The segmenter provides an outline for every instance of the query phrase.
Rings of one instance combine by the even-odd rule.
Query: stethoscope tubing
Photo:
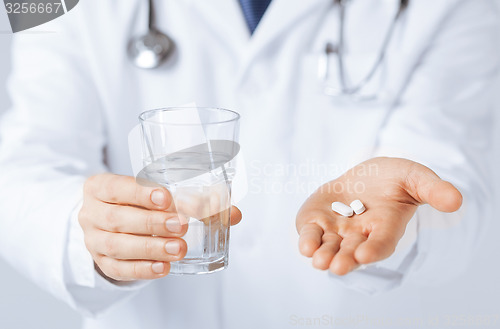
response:
[[[334,0],[339,6],[339,25],[338,46],[332,51],[333,48],[331,45],[327,45],[325,50],[327,58],[331,52],[337,53],[337,63],[341,88],[336,88],[329,86],[325,83],[324,94],[330,96],[346,96],[359,94],[366,85],[368,85],[382,65],[397,24],[400,18],[408,6],[409,0],[401,0],[398,10],[392,21],[388,31],[385,37],[380,51],[374,64],[366,76],[355,86],[347,86],[347,75],[344,58],[345,38],[345,28],[346,0]]]

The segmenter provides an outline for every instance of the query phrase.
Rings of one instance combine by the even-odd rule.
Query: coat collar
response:
[[[220,39],[223,44],[241,60],[239,76],[243,75],[255,58],[262,52],[272,45],[275,40],[281,37],[295,26],[305,17],[315,11],[332,6],[333,0],[272,0],[268,8],[253,35],[251,35],[246,24],[241,8],[237,0],[213,0],[207,1],[191,0],[192,10],[199,10],[198,17],[203,17],[207,20],[207,24]]]

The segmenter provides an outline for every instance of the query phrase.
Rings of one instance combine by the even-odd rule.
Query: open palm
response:
[[[299,234],[299,250],[305,257],[312,257],[314,267],[323,270],[329,269],[333,274],[344,275],[355,269],[361,264],[367,264],[387,258],[393,253],[398,242],[404,234],[406,226],[414,214],[418,206],[427,203],[439,211],[452,212],[460,208],[462,201],[461,193],[450,183],[442,180],[430,169],[410,160],[395,158],[374,158],[358,165],[337,179],[323,185],[305,201],[298,214],[296,223]],[[366,212],[349,218],[339,215],[331,210],[331,202],[338,201],[349,204],[356,199],[361,200],[366,207]]]

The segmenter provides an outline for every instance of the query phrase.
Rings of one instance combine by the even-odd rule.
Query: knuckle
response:
[[[153,221],[155,220],[151,217],[154,217],[150,214],[148,214],[145,219],[145,231],[149,233],[153,233],[154,227]]]
[[[133,278],[138,279],[142,277],[141,275],[141,271],[139,267],[139,263],[137,262],[133,262],[132,265],[132,272]]]
[[[93,176],[88,177],[84,184],[83,188],[84,192],[84,194],[87,194],[92,195],[94,191],[94,186],[96,185],[96,181],[99,179],[98,176],[99,175],[93,175]]]
[[[107,183],[103,185],[102,190],[105,194],[107,196],[107,200],[110,202],[114,203],[118,200],[117,197],[117,180],[115,177],[111,177],[105,182]]]
[[[112,261],[109,267],[110,275],[107,275],[113,278],[118,280],[126,278],[124,276],[124,274],[122,269],[119,265],[119,262],[117,261]]]
[[[155,228],[159,225],[157,225],[158,222],[156,214],[153,212],[149,211],[145,218],[145,229],[147,233],[156,234],[158,230]]]
[[[117,257],[116,240],[111,236],[104,238],[104,253],[110,257],[115,258]]]
[[[105,224],[107,229],[114,232],[118,232],[120,228],[119,219],[118,213],[117,215],[118,210],[116,207],[112,206],[109,206],[105,207]]]
[[[140,200],[147,199],[149,196],[146,192],[141,186],[134,182],[134,199],[135,203],[140,203]]]
[[[144,247],[144,253],[147,258],[152,258],[152,257],[154,254],[154,239],[152,238],[148,238],[144,239],[144,244],[143,249]]]
[[[102,270],[103,264],[104,266],[103,261],[105,256],[104,256],[97,254],[92,254],[92,256],[95,266],[100,270]]]

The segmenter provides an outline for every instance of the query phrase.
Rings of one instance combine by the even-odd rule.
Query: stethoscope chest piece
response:
[[[131,60],[137,67],[145,69],[154,69],[161,65],[172,53],[175,47],[174,42],[166,35],[156,30],[152,29],[146,34],[137,38],[133,38],[128,45],[128,55]]]
[[[148,27],[147,33],[141,36],[133,38],[129,41],[127,48],[127,54],[129,58],[136,67],[144,69],[153,69],[159,67],[162,63],[166,61],[173,52],[175,45],[174,41],[167,35],[156,28],[155,21],[155,9],[153,5],[153,0],[149,0],[148,3],[149,8]]]

